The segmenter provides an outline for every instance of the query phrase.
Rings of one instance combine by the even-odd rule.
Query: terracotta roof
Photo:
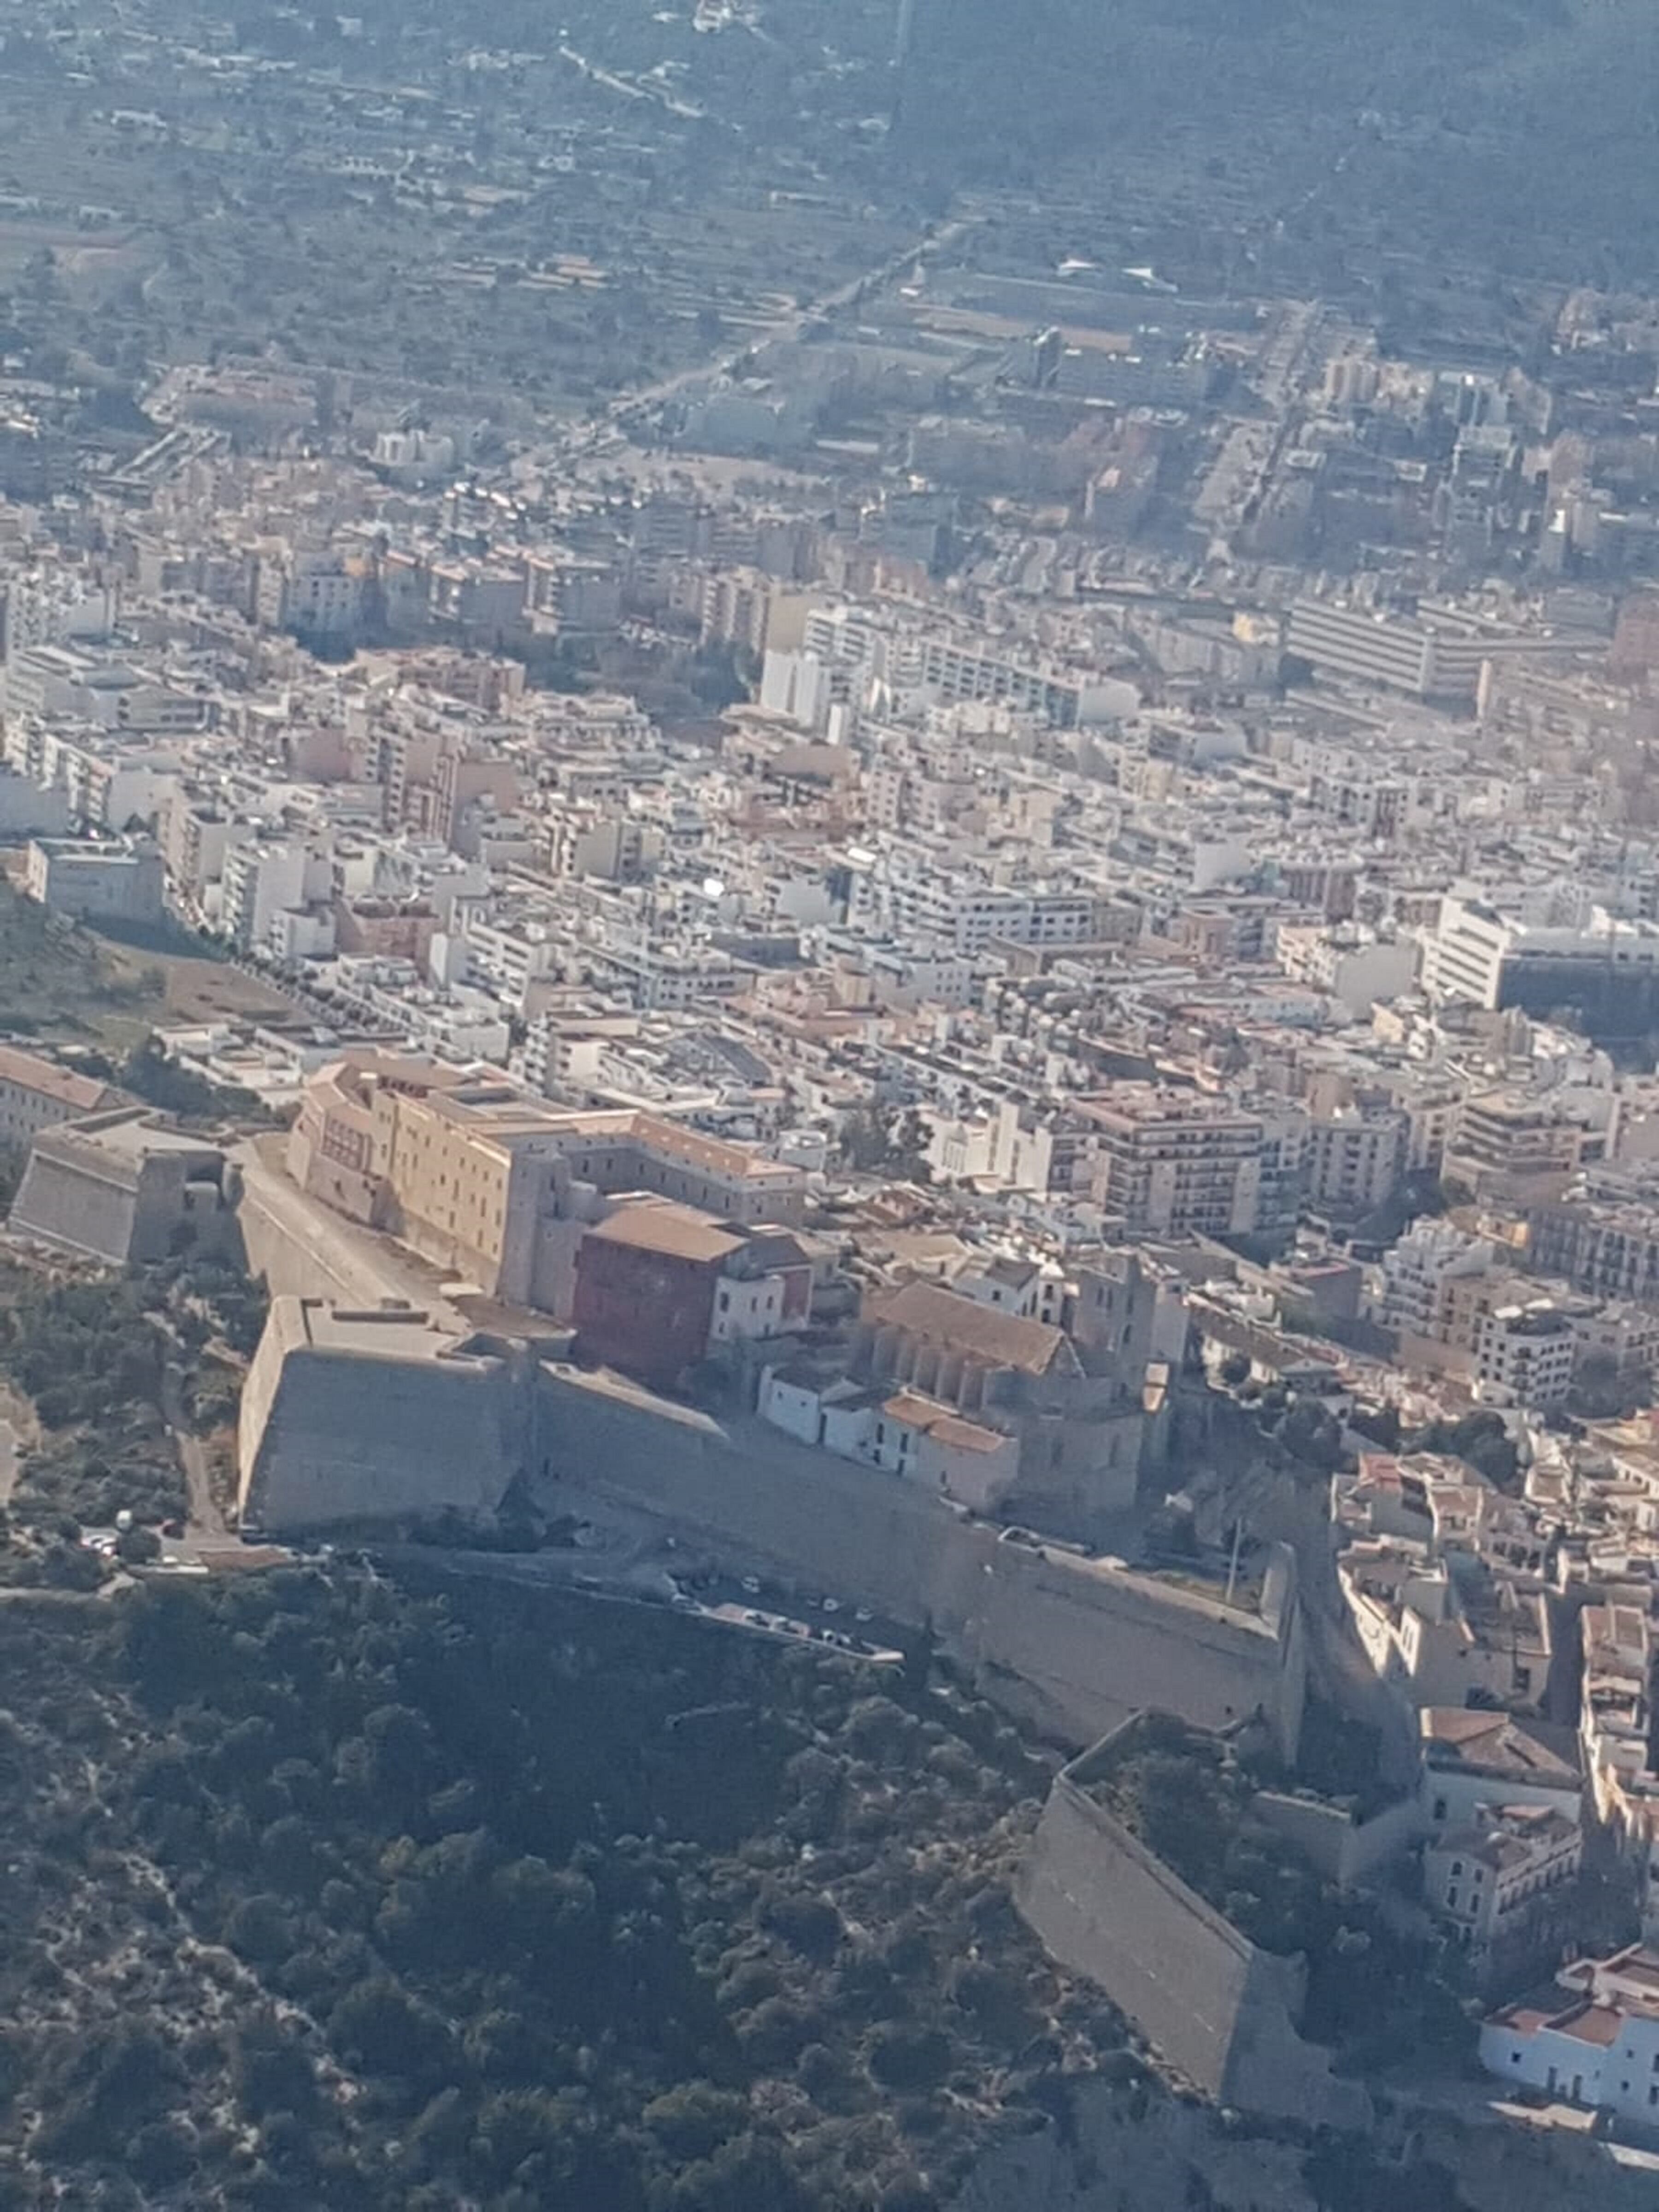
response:
[[[1420,1732],[1425,1754],[1442,1753],[1441,1765],[1455,1763],[1474,1771],[1491,1771],[1548,1786],[1575,1787],[1580,1781],[1573,1732],[1531,1722],[1523,1726],[1507,1713],[1436,1706],[1419,1713]]]
[[[869,1303],[864,1317],[878,1324],[896,1326],[914,1335],[967,1354],[993,1366],[1011,1368],[1036,1376],[1049,1374],[1070,1347],[1063,1331],[1052,1326],[1009,1315],[934,1285],[915,1281]]]
[[[1001,1433],[965,1419],[940,1402],[906,1390],[885,1401],[881,1409],[885,1416],[896,1423],[924,1431],[937,1442],[950,1448],[990,1455],[1000,1450],[1007,1440]]]
[[[619,1206],[606,1219],[588,1231],[588,1238],[691,1261],[716,1263],[742,1248],[745,1239],[729,1231],[710,1216],[666,1200],[644,1200]]]
[[[1609,2047],[1617,2041],[1625,2024],[1625,2014],[1612,2006],[1587,2003],[1583,2008],[1557,2018],[1551,2025],[1555,2032],[1599,2047]]]
[[[931,1434],[934,1441],[948,1448],[990,1455],[1000,1450],[1007,1441],[1004,1436],[957,1415],[948,1414],[933,1425]]]
[[[111,1094],[103,1081],[70,1073],[42,1058],[8,1046],[0,1046],[0,1085],[8,1084],[53,1100],[70,1109],[84,1112],[94,1111]]]
[[[1621,1978],[1633,1982],[1642,1987],[1659,1990],[1659,1953],[1644,1944],[1636,1944],[1614,1957],[1610,1964]]]

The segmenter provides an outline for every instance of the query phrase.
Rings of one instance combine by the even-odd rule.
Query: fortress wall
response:
[[[1072,1744],[1089,1743],[1138,1710],[1154,1704],[1206,1727],[1218,1728],[1261,1706],[1293,1754],[1304,1681],[1294,1603],[1279,1637],[1253,1617],[1062,1553],[1010,1544],[906,1481],[809,1448],[758,1422],[714,1423],[692,1414],[678,1420],[571,1370],[544,1369],[538,1415],[540,1462],[558,1486],[595,1489],[653,1513],[694,1540],[700,1531],[790,1581],[863,1601],[900,1621],[933,1626],[948,1649],[984,1674],[1018,1677],[1032,1720]]]
[[[1079,1787],[1069,1772],[1057,1778],[1018,1881],[1018,1907],[1054,1958],[1097,1984],[1169,2060],[1212,2100],[1256,2112],[1348,2126],[1364,2125],[1369,2104],[1358,2086],[1332,2080],[1326,2051],[1303,2040],[1295,2029],[1303,1992],[1299,1963],[1259,1952]]]
[[[52,1148],[38,1143],[33,1147],[9,1221],[13,1232],[124,1265],[133,1243],[137,1209],[136,1178],[100,1172],[80,1161],[58,1157]]]
[[[1059,1551],[1007,1543],[913,1483],[800,1444],[757,1421],[721,1423],[602,1377],[549,1363],[372,1357],[283,1337],[275,1312],[244,1390],[240,1440],[246,1519],[274,1533],[456,1508],[489,1510],[516,1474],[532,1476],[547,1508],[577,1514],[619,1504],[679,1536],[690,1558],[702,1547],[809,1590],[825,1590],[939,1636],[945,1648],[1056,1740],[1082,1747],[1150,1704],[1214,1729],[1262,1708],[1292,1754],[1304,1688],[1297,1607],[1288,1603],[1279,1634],[1257,1618]]]
[[[1249,1988],[1252,1948],[1065,1775],[1054,1783],[1017,1885],[1016,1899],[1021,1913],[1057,1961],[1097,1983],[1170,2061],[1209,2097],[1221,2099],[1241,2008]]]
[[[932,1614],[941,1627],[965,1609],[962,1583],[992,1549],[991,1532],[966,1528],[975,1559],[943,1540],[963,1526],[949,1510],[908,1483],[800,1444],[763,1424],[721,1424],[689,1411],[659,1411],[662,1401],[623,1391],[574,1370],[550,1367],[543,1370],[538,1414],[541,1463],[556,1500],[563,1488],[598,1490],[694,1536],[700,1531],[792,1582],[842,1591],[898,1619],[920,1624]]]
[[[1407,1852],[1423,1832],[1423,1817],[1416,1797],[1405,1797],[1386,1807],[1364,1823],[1356,1823],[1335,1806],[1275,1791],[1261,1791],[1252,1802],[1255,1817],[1291,1842],[1316,1870],[1338,1887],[1353,1887],[1373,1878],[1382,1867]]]
[[[522,1463],[524,1394],[508,1370],[495,1361],[378,1361],[356,1354],[301,1346],[283,1352],[276,1374],[251,1374],[244,1401],[240,1507],[244,1523],[270,1530],[323,1528],[337,1522],[402,1519],[453,1506],[464,1512],[492,1512]]]
[[[246,1188],[242,1197],[238,1213],[249,1273],[264,1278],[271,1295],[331,1299],[351,1305],[374,1301],[385,1292],[365,1283],[362,1270],[351,1263],[343,1241],[301,1241],[281,1217],[265,1208],[256,1188]]]

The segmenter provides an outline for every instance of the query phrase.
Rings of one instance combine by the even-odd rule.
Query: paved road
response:
[[[268,1254],[250,1250],[254,1264],[266,1272],[273,1291],[326,1297],[370,1308],[390,1299],[402,1299],[430,1313],[437,1325],[465,1330],[465,1318],[442,1297],[436,1273],[395,1249],[388,1241],[338,1218],[298,1189],[258,1139],[238,1147],[234,1157],[243,1177],[244,1235],[249,1235],[248,1209],[263,1215],[283,1248],[282,1266],[267,1265]]]
[[[734,373],[748,354],[765,346],[799,340],[811,322],[828,319],[854,302],[861,292],[881,291],[920,258],[928,258],[952,246],[975,226],[966,220],[954,220],[929,235],[909,241],[874,267],[854,276],[832,290],[799,307],[769,326],[753,331],[741,348],[715,362],[694,364],[646,387],[622,394],[608,404],[605,415],[609,423],[625,426],[630,418],[685,389]]]

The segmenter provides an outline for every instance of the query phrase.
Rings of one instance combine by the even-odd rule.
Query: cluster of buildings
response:
[[[1659,1511],[1659,597],[1651,587],[1659,434],[1613,337],[1589,361],[1565,321],[1525,372],[1384,359],[1371,333],[1316,307],[1157,300],[1088,270],[1054,283],[957,267],[942,252],[815,335],[758,339],[744,362],[642,404],[657,442],[628,453],[616,423],[471,443],[447,416],[330,430],[303,376],[288,393],[243,365],[173,372],[157,398],[167,434],[53,507],[0,506],[0,825],[23,894],[93,926],[191,931],[286,995],[288,1018],[176,1028],[162,1042],[181,1065],[263,1102],[287,1127],[256,1154],[179,1133],[64,1069],[0,1052],[0,1141],[31,1148],[13,1231],[123,1261],[230,1237],[247,1179],[276,1179],[316,1247],[387,1253],[443,1320],[287,1307],[246,1431],[249,1490],[266,1525],[398,1509],[396,1456],[351,1488],[353,1363],[418,1370],[426,1404],[487,1407],[493,1468],[556,1473],[557,1441],[620,1376],[607,1420],[661,1419],[704,1470],[785,1465],[871,1515],[915,1511],[917,1554],[1081,1577],[1108,1552],[1170,1646],[1212,1634],[1291,1684],[1233,1706],[1220,1661],[1193,1702],[1206,1728],[1267,1701],[1292,1748],[1301,1706],[1297,1619],[1238,1535],[1264,1465],[1330,1480],[1314,1577],[1385,1745],[1397,1794],[1388,1848],[1418,1854],[1425,1906],[1496,1996],[1583,1941],[1586,1841],[1610,1853],[1644,1937],[1659,1942],[1659,1776],[1652,1758]],[[1643,1953],[1571,1966],[1550,2001],[1495,2014],[1482,2045],[1495,2070],[1632,2117],[1652,2018]],[[940,1595],[924,1560],[903,1584],[919,1619]],[[403,1502],[445,1503],[435,1461]],[[325,1419],[293,1381],[328,1374]]]

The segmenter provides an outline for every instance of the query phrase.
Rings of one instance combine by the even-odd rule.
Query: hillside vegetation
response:
[[[842,2212],[943,2203],[984,2145],[1042,2124],[1062,2065],[1087,2070],[1123,2036],[1110,2008],[1055,1976],[1010,1910],[1008,1876],[1047,1774],[985,1707],[955,1692],[806,1650],[784,1651],[663,1612],[468,1584],[441,1596],[353,1574],[291,1571],[203,1586],[156,1583],[117,1602],[17,1595],[0,1604],[1,1747],[23,1822],[3,1883],[0,2207],[166,2205],[609,2212]]]

